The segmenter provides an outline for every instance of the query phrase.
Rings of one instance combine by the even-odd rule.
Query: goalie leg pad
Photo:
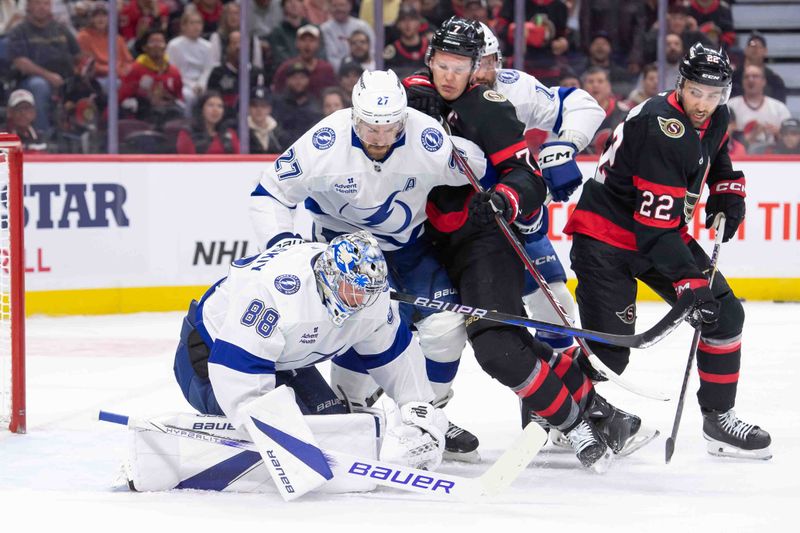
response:
[[[131,430],[129,440],[129,449],[126,467],[129,485],[136,491],[163,491],[177,488],[252,493],[277,493],[277,489],[259,453],[152,431]],[[368,414],[349,414],[344,415],[304,416],[305,421],[322,447],[332,450],[372,459],[377,459],[380,433],[380,426],[376,417]],[[201,431],[225,438],[250,440],[247,433],[234,427],[225,417],[190,414],[157,416],[156,422],[195,431]],[[362,480],[345,475],[338,465],[332,465],[333,479],[315,490],[322,493],[342,493],[371,491],[377,486],[366,477]]]

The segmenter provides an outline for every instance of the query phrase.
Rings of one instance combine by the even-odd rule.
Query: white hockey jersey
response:
[[[526,130],[537,129],[550,132],[553,141],[558,137],[576,144],[578,151],[582,151],[593,137],[605,117],[605,112],[591,95],[580,88],[555,87],[547,88],[534,77],[524,72],[511,69],[501,69],[497,72],[496,91],[502,94],[515,106],[518,119],[524,123]]]
[[[259,184],[251,196],[251,217],[260,246],[279,233],[293,231],[292,210],[303,204],[313,219],[317,239],[323,228],[336,233],[351,232],[365,229],[375,236],[383,250],[395,250],[413,242],[422,234],[427,196],[431,189],[440,185],[462,185],[469,183],[451,158],[452,145],[447,134],[435,120],[409,107],[404,137],[398,140],[383,161],[377,162],[368,157],[353,130],[350,109],[340,110],[325,118],[300,138],[263,173]],[[476,176],[483,176],[486,171],[486,158],[477,145],[465,139],[453,137],[453,141],[466,156]]]
[[[411,401],[433,401],[434,395],[426,376],[424,359],[418,344],[400,318],[397,303],[390,300],[388,288],[374,304],[353,314],[339,328],[333,325],[319,295],[312,266],[312,260],[326,248],[323,243],[301,243],[284,240],[259,255],[237,260],[231,265],[228,277],[209,289],[200,303],[198,314],[203,320],[196,325],[203,339],[212,346],[208,362],[209,376],[217,401],[224,412],[238,427],[242,423],[241,408],[248,402],[275,388],[275,372],[306,367],[352,350],[361,358],[370,374],[399,405]]]

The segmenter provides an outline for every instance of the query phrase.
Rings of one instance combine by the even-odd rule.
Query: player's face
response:
[[[338,287],[338,294],[342,301],[348,306],[354,309],[356,309],[362,306],[366,303],[367,299],[366,291],[362,288],[352,285],[344,280],[340,280]]]
[[[437,51],[434,54],[430,62],[430,67],[432,72],[434,85],[441,96],[448,101],[452,101],[456,99],[466,90],[469,80],[472,75],[472,60],[468,57],[452,54],[447,52]]]
[[[486,85],[490,87],[494,87],[497,75],[497,58],[495,54],[482,57],[479,66],[472,80],[477,83]]]
[[[695,128],[701,127],[706,120],[713,114],[717,107],[721,102],[724,92],[723,88],[709,86],[686,80],[680,92],[681,102],[687,115]]]
[[[400,122],[392,124],[378,125],[369,124],[359,120],[356,126],[356,133],[370,158],[378,160],[386,156],[391,147],[402,133],[403,126]]]

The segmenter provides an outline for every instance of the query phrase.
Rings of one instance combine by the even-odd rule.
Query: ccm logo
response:
[[[745,193],[745,184],[740,182],[722,182],[717,184],[714,188],[714,192],[719,193],[731,192],[734,193]]]
[[[548,154],[541,158],[541,164],[548,164],[560,161],[560,160],[565,159],[570,160],[571,151],[568,150],[564,152],[559,152]]]

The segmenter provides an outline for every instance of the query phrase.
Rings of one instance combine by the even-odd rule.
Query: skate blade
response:
[[[706,436],[707,444],[707,450],[709,454],[719,457],[727,457],[741,459],[768,460],[772,458],[772,454],[769,447],[756,450],[746,450],[715,440],[709,440]]]
[[[646,445],[660,435],[660,431],[647,428],[641,428],[636,434],[629,438],[621,450],[617,454],[618,456],[625,457],[630,455]]]
[[[602,457],[589,467],[589,470],[595,474],[601,475],[608,471],[614,459],[614,455],[611,449],[609,447]]]
[[[482,462],[478,451],[474,450],[469,452],[456,452],[444,451],[443,456],[443,460],[455,461],[476,464]]]

